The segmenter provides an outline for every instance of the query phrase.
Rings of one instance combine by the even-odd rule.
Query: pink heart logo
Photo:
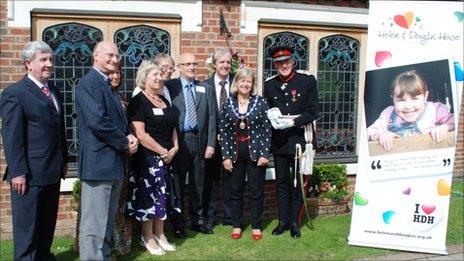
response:
[[[428,215],[435,211],[436,207],[435,205],[427,205],[423,204],[421,207],[424,213],[426,213]]]
[[[390,60],[392,55],[391,54],[389,51],[377,51],[375,57],[375,63],[377,67],[382,67],[382,66],[386,61]]]

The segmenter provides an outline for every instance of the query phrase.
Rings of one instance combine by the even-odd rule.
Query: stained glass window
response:
[[[118,48],[122,58],[121,60],[124,76],[124,80],[121,88],[121,92],[126,95],[126,98],[130,98],[134,85],[137,69],[143,60],[154,58],[157,54],[162,53],[171,54],[171,38],[168,32],[158,28],[145,25],[138,25],[124,28],[117,31],[114,35],[114,41]]]
[[[263,56],[264,54],[263,73],[263,80],[277,73],[273,66],[272,62],[272,58],[269,52],[275,46],[282,45],[286,45],[290,46],[294,48],[294,59],[296,63],[296,69],[307,70],[309,62],[309,43],[308,38],[295,33],[289,32],[280,32],[278,33],[272,34],[265,37],[264,41]]]
[[[94,27],[78,23],[65,23],[51,26],[46,28],[42,35],[42,40],[48,44],[54,51],[54,72],[50,80],[60,89],[63,102],[65,121],[69,159],[69,170],[77,168],[78,145],[77,122],[77,116],[75,106],[75,89],[80,79],[88,70],[92,65],[92,51],[96,43],[103,40],[103,35],[101,31]]]
[[[317,76],[320,101],[322,107],[320,116],[317,122],[318,155],[327,158],[344,158],[348,161],[356,159],[356,125],[359,72],[359,53],[360,49],[358,40],[342,35],[332,35],[321,39],[318,44],[318,69]]]

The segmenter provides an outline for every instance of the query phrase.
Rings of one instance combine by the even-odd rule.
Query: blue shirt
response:
[[[186,111],[182,127],[182,132],[193,132],[198,130],[198,127],[194,129],[190,128],[189,124],[188,123],[188,117],[190,114],[191,113],[187,105],[187,97],[189,89],[187,86],[189,84],[193,84],[192,91],[194,98],[196,98],[196,94],[195,91],[196,87],[194,83],[194,81],[190,82],[181,77],[180,77],[182,88],[183,93],[184,97],[184,102],[186,110]]]

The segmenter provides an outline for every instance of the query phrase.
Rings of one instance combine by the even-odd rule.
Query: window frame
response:
[[[103,40],[113,42],[115,33],[120,29],[138,25],[145,25],[158,28],[167,31],[171,38],[171,56],[175,59],[180,56],[181,20],[180,15],[166,14],[155,14],[112,12],[83,11],[47,9],[33,9],[31,12],[31,40],[42,40],[42,35],[45,29],[55,25],[70,23],[78,23],[94,27],[100,29],[103,34]],[[77,177],[77,167],[68,170],[67,177]]]

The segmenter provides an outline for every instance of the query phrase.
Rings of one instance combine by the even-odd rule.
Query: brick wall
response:
[[[222,8],[229,32],[233,33],[230,42],[232,47],[239,51],[239,55],[255,69],[257,64],[257,35],[246,35],[240,33],[239,22],[239,1],[203,0],[203,23],[202,32],[184,32],[181,36],[181,51],[195,53],[199,62],[204,62],[214,50],[215,48],[227,46],[223,36],[219,35],[219,13]],[[12,83],[22,78],[25,72],[20,60],[20,51],[30,39],[31,32],[29,28],[13,28],[7,27],[7,1],[0,1],[0,63],[1,67],[0,78],[0,89],[5,88]],[[56,234],[63,235],[73,235],[75,226],[76,213],[73,209],[74,204],[70,192],[61,194]],[[7,183],[0,181],[0,239],[11,238],[11,213],[9,187]],[[461,109],[460,115],[458,141],[454,174],[462,176],[464,172],[464,122],[464,109]],[[357,0],[348,1],[342,0],[329,1],[319,0],[291,0],[278,2],[289,2],[309,4],[332,5],[350,7],[368,7],[367,1]],[[265,188],[265,202],[264,217],[277,217],[274,181],[267,181]],[[0,139],[0,173],[4,173],[6,167],[3,146]],[[207,73],[204,63],[200,63],[199,78],[203,79]],[[250,207],[246,204],[245,209],[247,214]]]

